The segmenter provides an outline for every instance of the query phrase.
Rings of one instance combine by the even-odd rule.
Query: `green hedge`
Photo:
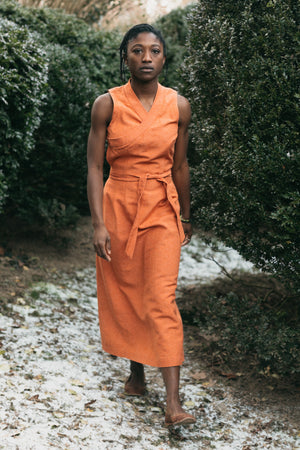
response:
[[[89,73],[91,80],[96,82],[100,89],[107,89],[107,86],[119,84],[118,44],[121,39],[117,32],[96,31],[82,20],[75,16],[66,14],[59,10],[47,8],[28,8],[20,6],[15,0],[4,0],[0,5],[0,14],[8,19],[14,21],[17,25],[25,26],[39,34],[40,40],[44,45],[50,44],[58,44],[68,49],[74,54],[78,55],[84,63]]]
[[[35,97],[28,91],[34,102],[36,109],[33,115],[35,127],[30,134],[30,147],[25,158],[14,137],[9,148],[10,159],[14,162],[22,160],[21,168],[17,173],[12,166],[11,172],[15,181],[6,192],[7,197],[5,215],[17,215],[30,223],[54,228],[68,224],[74,221],[79,212],[88,212],[86,193],[86,145],[90,122],[90,109],[95,98],[112,86],[119,84],[118,65],[118,53],[115,33],[95,31],[82,20],[55,10],[26,8],[11,0],[6,0],[0,4],[0,15],[14,21],[14,28],[17,32],[15,40],[9,37],[9,45],[15,50],[23,40],[19,30],[30,35],[31,29],[35,31],[35,47],[43,56],[48,65],[44,75],[47,85],[43,92],[36,90]],[[13,72],[20,75],[22,69],[19,63],[9,57]],[[2,185],[6,188],[7,170],[5,170]],[[27,61],[30,66],[30,58],[25,57],[23,61],[27,71]],[[19,87],[17,78],[13,87],[17,93]],[[17,94],[15,99],[9,101],[11,106],[18,98]],[[14,132],[18,132],[17,126],[13,124]],[[10,121],[12,116],[11,110],[8,114]],[[3,145],[8,145],[6,137]],[[28,110],[25,117],[29,118]]]
[[[299,153],[300,149],[299,128],[299,76],[297,72],[297,50],[299,46],[299,21],[297,1],[287,0],[263,2],[259,1],[203,0],[194,8],[189,20],[189,55],[186,59],[182,73],[185,85],[185,92],[191,102],[195,120],[192,131],[193,140],[197,150],[197,161],[192,170],[193,211],[195,220],[202,229],[211,232],[263,270],[274,273],[292,284],[294,288],[299,288]]]
[[[167,51],[167,66],[168,68],[166,77],[162,76],[162,80],[163,84],[176,89],[180,89],[180,82],[181,76],[180,71],[180,67],[186,55],[186,46],[188,31],[188,25],[187,16],[191,10],[191,6],[187,6],[186,8],[179,8],[172,11],[168,14],[158,19],[154,24],[155,27],[161,31],[166,43]]]
[[[36,136],[36,146],[29,159],[24,163],[20,175],[20,185],[14,191],[11,197],[19,212],[29,223],[34,223],[38,220],[49,227],[64,226],[76,219],[75,208],[84,210],[86,202],[86,143],[90,120],[90,106],[93,100],[97,95],[97,89],[90,80],[88,71],[81,59],[60,45],[54,45],[47,48],[49,63],[47,98],[42,108],[43,115],[41,123]]]
[[[48,61],[46,53],[37,43],[37,36],[24,27],[19,27],[14,23],[0,17],[0,131],[1,150],[0,155],[0,213],[3,211],[5,200],[13,190],[18,182],[20,167],[34,148],[35,144],[34,133],[40,124],[42,113],[41,107],[45,97],[45,91],[47,79]]]

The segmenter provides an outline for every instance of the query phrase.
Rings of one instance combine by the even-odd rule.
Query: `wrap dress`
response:
[[[174,146],[177,138],[179,114],[176,91],[159,85],[151,110],[147,112],[133,90],[129,81],[126,85],[114,88],[109,91],[113,102],[113,115],[107,130],[108,145],[106,158],[110,166],[110,175],[104,187],[103,198],[103,212],[105,225],[111,237],[111,263],[96,256],[98,307],[102,346],[103,350],[111,354],[156,367],[167,367],[181,365],[184,359],[183,350],[183,331],[181,317],[175,301],[175,293],[179,267],[181,243],[185,237],[180,219],[180,210],[177,191],[172,179],[171,170],[173,164]]]

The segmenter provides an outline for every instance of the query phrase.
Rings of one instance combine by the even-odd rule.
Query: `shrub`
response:
[[[298,324],[298,318],[300,310],[296,295],[292,295],[275,279],[262,273],[253,274],[237,272],[232,272],[230,277],[222,277],[215,279],[213,283],[183,290],[179,302],[179,306],[184,323],[197,325],[201,331],[201,352],[207,352],[211,361],[217,364],[225,363],[235,370],[245,370],[245,366],[256,372],[262,372],[267,375],[274,373],[284,376],[300,373],[299,351],[300,347],[300,332]]]
[[[0,140],[1,144],[0,163],[0,213],[2,212],[5,202],[5,197],[9,196],[17,183],[20,167],[29,156],[35,145],[34,131],[39,127],[42,115],[41,106],[45,97],[45,88],[47,80],[47,69],[48,63],[46,54],[37,41],[36,35],[31,33],[24,27],[18,27],[12,22],[0,17],[0,106]]]
[[[270,370],[281,375],[300,373],[299,358],[299,332],[296,327],[287,316],[287,312],[281,309],[275,310],[261,298],[252,299],[248,297],[242,298],[234,293],[230,293],[225,296],[207,298],[206,304],[205,323],[200,325],[202,330],[206,323],[210,328],[210,332],[218,335],[219,339],[214,345],[228,361],[246,360],[250,358],[257,362],[257,368],[261,370]],[[197,323],[197,315],[194,319]]]
[[[9,194],[9,202],[6,209],[7,214],[17,214],[28,222],[54,228],[76,218],[76,209],[86,213],[88,209],[86,194],[86,145],[90,122],[90,111],[93,100],[111,86],[118,84],[118,61],[116,45],[114,41],[115,33],[103,33],[92,29],[83,21],[56,10],[25,8],[10,0],[0,4],[0,14],[10,18],[16,22],[15,29],[22,29],[24,25],[39,32],[35,36],[37,42],[43,47],[48,59],[48,82],[43,102],[38,104],[36,132],[31,134],[30,156],[22,163],[22,167],[18,174],[18,182],[14,184],[13,189]],[[15,89],[19,89],[16,81]]]
[[[188,26],[187,15],[191,10],[191,6],[187,6],[186,8],[179,8],[172,11],[168,14],[160,18],[155,22],[154,26],[161,31],[166,42],[167,50],[167,61],[168,71],[166,80],[163,80],[163,84],[173,88],[178,89],[180,85],[180,81],[181,75],[179,70],[186,54],[186,46],[188,31]]]
[[[0,5],[0,15],[14,21],[17,25],[25,26],[39,34],[45,45],[51,44],[58,44],[69,50],[80,57],[84,63],[89,73],[90,78],[99,86],[99,92],[105,91],[108,87],[119,84],[118,57],[118,43],[120,38],[117,32],[96,31],[82,20],[73,15],[66,14],[59,10],[47,8],[29,8],[20,6],[15,0],[4,0]]]
[[[195,119],[192,132],[197,152],[197,161],[192,170],[193,211],[195,220],[201,228],[211,232],[263,270],[273,273],[292,284],[294,289],[299,289],[299,233],[297,229],[299,222],[299,102],[297,66],[296,61],[299,36],[296,0],[288,0],[263,2],[255,0],[238,1],[224,0],[203,0],[194,8],[190,18],[189,49],[190,55],[186,58],[182,74],[185,84],[185,92],[191,102]]]
[[[20,173],[20,181],[19,186],[15,188],[11,198],[19,213],[28,222],[40,222],[40,225],[51,225],[56,216],[57,222],[63,224],[64,221],[59,220],[59,211],[64,215],[68,206],[72,205],[83,209],[86,202],[86,143],[90,120],[90,106],[92,101],[96,96],[97,89],[90,80],[88,71],[79,57],[58,45],[47,48],[49,60],[49,76],[47,96],[42,109],[43,117],[36,135],[36,147],[30,158],[24,163]],[[56,207],[57,203],[65,205],[60,209]],[[46,212],[48,207],[50,220],[48,220]]]

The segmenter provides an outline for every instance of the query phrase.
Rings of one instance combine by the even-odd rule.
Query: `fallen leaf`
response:
[[[235,379],[239,376],[237,374],[233,373],[228,373],[220,372],[220,375],[229,379]]]
[[[28,399],[28,400],[36,402],[39,401],[39,394],[35,394],[35,395],[29,398]]]
[[[61,418],[65,417],[65,413],[64,413],[61,411],[54,411],[53,414],[53,416],[57,418]]]
[[[25,305],[26,303],[24,299],[25,298],[19,297],[17,299],[17,304],[21,305]]]
[[[90,401],[86,403],[85,403],[84,407],[87,408],[96,402],[96,400],[92,400]]]
[[[210,387],[215,386],[213,385],[217,382],[212,380],[207,382],[202,383],[202,386],[205,387]]]
[[[41,374],[37,375],[34,377],[34,379],[39,380],[44,380],[44,376]]]
[[[70,382],[72,385],[82,387],[84,386],[84,383],[79,380],[73,379],[71,379]]]
[[[161,408],[157,407],[152,407],[151,410],[152,412],[156,412],[160,413],[162,411]]]
[[[191,375],[191,376],[193,379],[198,380],[206,379],[209,376],[204,372],[197,372]]]
[[[187,401],[183,404],[187,407],[194,407],[195,405],[196,404],[192,401]]]
[[[220,338],[216,335],[212,334],[206,334],[202,333],[198,335],[207,341],[217,342],[219,339]]]
[[[2,364],[0,364],[0,372],[6,372],[10,370],[10,364],[6,363]]]
[[[30,354],[34,352],[34,347],[30,347],[30,348],[25,350],[25,354],[29,355]]]
[[[89,345],[86,347],[86,351],[89,352],[90,352],[96,348],[98,347],[95,345]]]
[[[72,395],[77,395],[77,392],[71,389],[69,389],[68,392]]]
[[[80,423],[78,422],[76,423],[72,426],[73,431],[74,430],[76,430],[80,428]]]

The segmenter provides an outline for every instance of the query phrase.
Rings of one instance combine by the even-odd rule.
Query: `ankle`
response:
[[[139,378],[144,378],[144,367],[142,364],[131,361],[130,365],[130,369],[132,376]]]
[[[175,397],[167,398],[166,405],[166,409],[167,411],[182,410],[182,408],[180,400],[178,395],[173,396]]]

